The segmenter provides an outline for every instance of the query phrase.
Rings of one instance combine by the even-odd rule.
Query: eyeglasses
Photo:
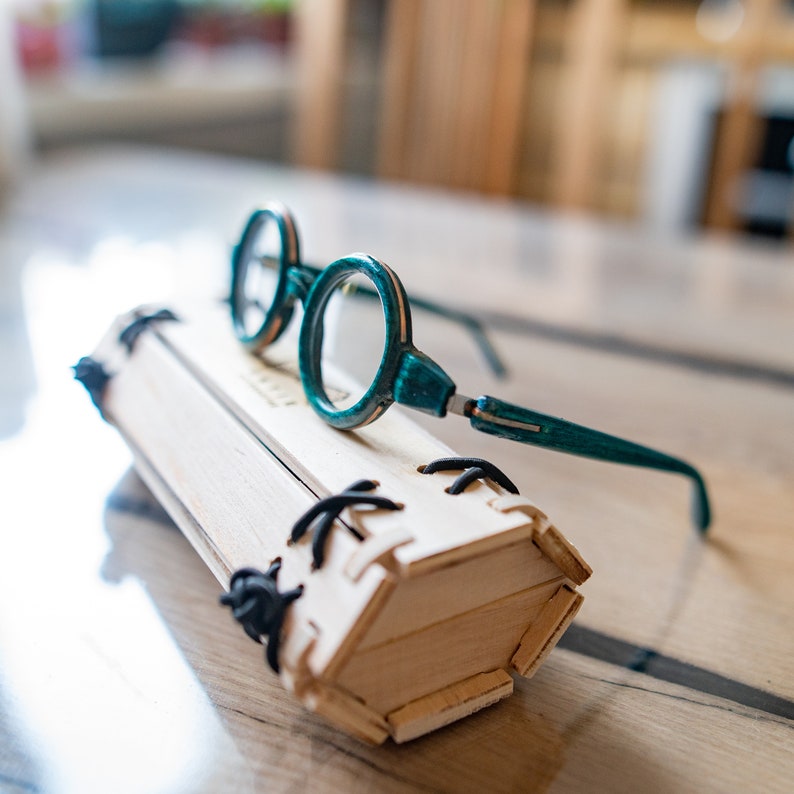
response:
[[[296,299],[305,302],[307,293],[322,269],[300,261],[298,234],[291,214],[281,203],[272,202],[253,212],[247,222],[240,240],[233,253],[231,301],[233,323],[238,338],[252,351],[261,350],[278,339],[289,324]],[[416,296],[410,296],[411,305],[461,325],[472,337],[489,369],[498,379],[506,376],[506,367],[486,334],[482,322],[468,313]],[[345,285],[345,292],[359,298],[380,300],[379,292],[360,283]]]
[[[413,345],[410,303],[401,281],[390,267],[365,253],[350,254],[321,269],[301,263],[298,236],[294,220],[286,207],[273,202],[251,213],[232,258],[231,307],[234,332],[249,349],[258,351],[275,342],[288,326],[297,299],[303,303],[304,313],[299,336],[299,370],[306,396],[314,411],[335,428],[351,430],[375,421],[394,402],[440,417],[453,413],[467,417],[475,430],[516,441],[594,459],[683,474],[693,481],[693,520],[702,533],[710,524],[710,507],[704,480],[695,467],[680,459],[629,441],[488,396],[472,398],[457,394],[454,382],[438,364]],[[386,337],[377,371],[365,392],[351,405],[341,404],[334,384],[324,377],[323,346],[327,308],[336,294],[350,288],[351,282],[358,295],[380,298]],[[422,307],[466,324],[497,371],[501,366],[477,319],[424,300]]]

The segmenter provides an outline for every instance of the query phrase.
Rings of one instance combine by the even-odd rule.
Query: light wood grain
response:
[[[378,711],[388,713],[406,703],[443,688],[448,680],[457,681],[503,666],[512,656],[527,625],[533,623],[541,613],[544,605],[559,587],[562,578],[545,583],[405,636],[398,642],[388,642],[356,652],[339,677],[339,683]],[[380,673],[386,667],[390,672],[390,684],[385,688]],[[433,661],[440,646],[446,652],[442,665]]]
[[[361,650],[393,640],[403,635],[441,622],[448,616],[462,613],[521,591],[528,581],[542,582],[559,578],[560,570],[551,560],[543,556],[537,547],[530,543],[515,543],[485,555],[479,555],[441,570],[409,579],[392,596],[374,624],[370,628],[359,646]]]

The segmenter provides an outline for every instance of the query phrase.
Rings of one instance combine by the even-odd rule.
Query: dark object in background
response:
[[[177,0],[93,0],[92,6],[95,28],[95,44],[96,54],[101,57],[139,57],[151,55],[168,39],[179,17],[180,7]]]
[[[745,189],[745,231],[780,239],[786,238],[794,207],[794,116],[773,115],[764,119],[764,130],[761,150],[756,168]]]

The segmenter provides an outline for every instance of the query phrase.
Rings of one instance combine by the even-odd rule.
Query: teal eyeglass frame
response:
[[[299,240],[295,224],[290,212],[281,203],[271,202],[249,215],[239,242],[235,247],[232,257],[231,305],[234,330],[241,342],[254,352],[260,350],[276,341],[289,324],[296,300],[305,301],[309,289],[323,269],[301,262]],[[279,276],[271,306],[265,310],[265,316],[259,328],[253,333],[247,332],[244,320],[246,300],[244,289],[245,278],[257,236],[269,221],[277,224],[282,245],[277,265]],[[426,299],[411,296],[412,305],[462,325],[471,335],[487,365],[497,377],[504,377],[506,373],[504,364],[488,338],[481,322],[469,314]],[[379,298],[377,291],[358,288],[355,294],[368,298]]]
[[[290,321],[296,299],[305,304],[299,339],[299,370],[308,401],[317,414],[336,429],[349,430],[361,427],[379,418],[393,402],[440,417],[453,413],[467,417],[474,429],[500,437],[589,458],[682,474],[690,478],[694,486],[693,520],[703,534],[710,524],[711,514],[706,486],[698,470],[684,460],[620,438],[488,396],[471,398],[460,395],[448,374],[434,361],[413,345],[410,303],[402,283],[391,268],[367,254],[357,253],[341,258],[321,270],[300,263],[297,229],[290,213],[281,204],[269,204],[251,214],[232,258],[231,308],[234,330],[240,340],[252,350],[259,350],[276,341]],[[380,364],[371,385],[354,405],[343,408],[335,406],[323,387],[322,368],[323,318],[333,292],[352,276],[363,276],[371,282],[382,305],[385,324],[385,344]],[[278,263],[279,273],[274,296],[260,327],[253,334],[245,330],[244,313],[246,308],[245,279],[252,256],[255,237],[268,221],[276,223],[281,237],[281,252]],[[425,301],[425,309],[435,306]]]

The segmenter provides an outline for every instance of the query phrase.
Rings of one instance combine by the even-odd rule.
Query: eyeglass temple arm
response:
[[[412,308],[418,308],[462,325],[470,333],[492,373],[499,379],[506,377],[507,369],[494,346],[487,336],[482,322],[470,314],[408,293],[408,298]],[[356,295],[369,298],[379,298],[378,291],[366,287],[356,286],[351,292]],[[300,267],[308,273],[315,277],[322,271],[315,266],[302,263]]]
[[[470,333],[492,372],[496,377],[501,379],[506,376],[507,370],[498,353],[486,334],[483,324],[471,314],[422,298],[408,295],[412,307],[419,308],[463,325]]]
[[[487,396],[482,396],[474,400],[455,394],[447,407],[449,411],[467,416],[472,426],[480,431],[521,442],[594,459],[683,474],[693,481],[692,519],[699,531],[704,535],[712,519],[708,494],[702,475],[695,468],[683,460],[617,437]]]

